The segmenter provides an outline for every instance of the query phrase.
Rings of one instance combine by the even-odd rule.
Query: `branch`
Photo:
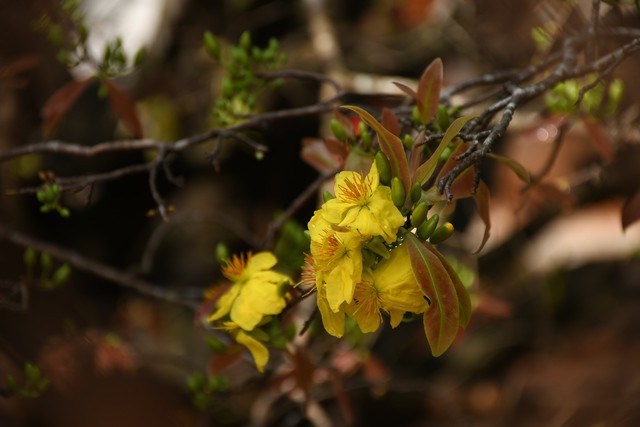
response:
[[[180,291],[176,291],[162,287],[91,259],[79,253],[54,244],[42,241],[0,224],[0,238],[7,240],[19,246],[32,248],[40,252],[46,252],[55,258],[66,262],[76,269],[90,273],[96,276],[149,297],[185,306],[195,310],[198,306],[198,300],[202,298],[202,291],[198,289],[187,289]]]

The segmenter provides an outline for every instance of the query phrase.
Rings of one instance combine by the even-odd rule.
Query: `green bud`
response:
[[[414,208],[410,218],[412,227],[419,227],[425,220],[427,215],[428,207],[427,203],[421,202]]]
[[[422,121],[419,110],[417,106],[414,106],[411,113],[413,122],[418,124],[422,124]]]
[[[24,264],[28,271],[33,270],[31,269],[35,266],[37,255],[36,251],[32,248],[28,246],[24,253],[23,258]]]
[[[222,81],[222,93],[223,97],[227,98],[231,98],[235,92],[235,88],[233,83],[230,78],[225,77]]]
[[[442,105],[438,105],[437,116],[437,123],[440,129],[440,130],[445,131],[443,130],[449,129],[448,128],[450,124],[450,116],[446,106]]]
[[[51,257],[48,253],[44,252],[42,252],[40,258],[40,265],[43,272],[43,275],[48,274],[48,273],[51,269],[53,265],[53,261]]]
[[[218,242],[215,249],[215,253],[216,261],[220,264],[224,264],[227,260],[229,257],[229,252],[228,248],[224,242]]]
[[[448,239],[453,233],[455,231],[453,226],[450,222],[446,222],[446,223],[436,229],[433,233],[429,239],[431,243],[435,245],[440,243]]]
[[[58,207],[58,212],[62,218],[68,218],[70,215],[70,211],[68,208],[64,207]]]
[[[332,192],[326,191],[323,194],[323,199],[325,203],[334,198],[336,197],[331,193]]]
[[[448,160],[451,155],[453,151],[452,150],[448,145],[442,152],[440,156],[438,161],[440,162],[444,162]]]
[[[417,227],[416,233],[419,238],[423,240],[427,240],[435,231],[439,221],[439,214],[435,214]]]
[[[376,153],[375,160],[376,165],[379,175],[380,182],[384,185],[389,185],[391,180],[392,174],[390,163],[386,155],[380,151]]]
[[[393,177],[391,184],[391,194],[392,200],[396,207],[401,208],[404,204],[406,196],[406,192],[402,180],[398,177]]]
[[[422,188],[420,183],[418,182],[417,182],[412,185],[410,192],[410,195],[412,203],[416,203],[419,202],[422,196]]]
[[[407,133],[404,137],[402,142],[405,149],[405,150],[409,151],[412,149],[415,142],[412,136],[408,134]]]
[[[249,52],[251,47],[251,36],[249,31],[244,31],[241,35],[239,42],[239,46],[246,52]]]
[[[371,148],[372,144],[372,139],[371,135],[367,130],[366,132],[362,132],[361,131],[360,136],[362,143],[362,145],[365,150],[369,150]]]
[[[209,31],[206,31],[203,36],[203,40],[204,46],[207,52],[211,57],[217,61],[221,60],[220,59],[220,51],[221,49],[219,40]]]
[[[223,353],[226,351],[227,347],[226,345],[223,341],[218,338],[214,336],[209,336],[207,339],[207,344],[210,349],[215,353]]]
[[[333,134],[338,140],[342,141],[346,141],[347,137],[347,135],[346,131],[344,127],[337,119],[333,118],[330,120],[330,124],[331,130]]]
[[[68,281],[72,271],[71,267],[66,263],[65,263],[57,269],[54,273],[52,277],[52,282],[54,286],[58,286],[63,284]]]
[[[256,160],[260,161],[264,159],[265,155],[266,154],[262,151],[256,151],[254,155],[256,159]]]

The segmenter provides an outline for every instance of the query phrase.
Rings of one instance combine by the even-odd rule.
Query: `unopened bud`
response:
[[[432,216],[417,227],[416,233],[419,238],[423,240],[427,240],[435,231],[439,221],[439,217],[437,213]]]
[[[407,133],[404,137],[402,142],[405,149],[405,150],[409,151],[412,149],[415,142],[412,136],[408,134]]]
[[[396,207],[400,208],[404,205],[406,193],[402,180],[398,177],[394,177],[391,182],[391,194],[392,200]]]
[[[448,239],[452,235],[454,231],[454,227],[450,222],[446,222],[446,223],[436,229],[433,233],[430,238],[430,242],[435,245],[440,243]]]
[[[376,165],[379,175],[380,182],[384,185],[389,185],[391,180],[392,174],[390,163],[386,155],[380,151],[376,154],[375,159]]]
[[[417,182],[412,185],[410,192],[410,195],[412,203],[416,203],[419,202],[422,196],[422,188],[420,183],[418,182]]]
[[[425,221],[428,209],[428,205],[424,202],[421,202],[414,208],[410,218],[412,227],[418,227]]]
[[[346,131],[344,127],[337,119],[333,118],[330,121],[330,127],[333,134],[339,141],[346,141],[347,137],[347,135]]]

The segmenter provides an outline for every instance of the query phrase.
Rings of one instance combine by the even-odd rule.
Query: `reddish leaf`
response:
[[[416,100],[422,123],[427,123],[433,119],[437,112],[442,85],[443,77],[443,65],[440,58],[436,58],[425,70],[420,80],[418,88]]]
[[[437,357],[444,353],[452,343],[458,331],[460,323],[460,306],[457,290],[450,273],[436,254],[435,248],[429,248],[431,245],[418,239],[414,234],[408,233],[405,241],[411,262],[414,275],[422,290],[430,301],[430,306],[424,314],[424,328],[433,356]]]
[[[402,83],[398,82],[393,82],[394,86],[395,85],[401,90],[413,99],[417,101],[417,94],[413,89],[406,85]]]
[[[313,376],[316,368],[307,350],[302,348],[297,348],[293,351],[292,355],[294,366],[294,374],[297,386],[307,397],[313,384]]]
[[[134,101],[123,91],[119,88],[110,80],[107,79],[103,81],[106,86],[111,109],[115,116],[120,119],[128,130],[132,133],[134,137],[139,138],[142,136],[142,127],[136,108]]]
[[[334,138],[336,145],[332,146],[328,139],[324,141],[319,139],[305,138],[303,141],[303,146],[301,152],[301,158],[307,163],[320,172],[327,173],[335,170],[343,163],[346,156],[346,149],[340,154],[335,153],[332,149],[338,149],[339,147],[346,148],[345,145],[341,143]]]
[[[454,200],[469,197],[472,195],[475,188],[475,171],[472,169],[466,169],[452,183],[450,191]],[[452,153],[440,171],[435,181],[438,181],[454,168],[459,163],[458,156],[464,153],[468,147],[457,137],[454,141],[455,147]]]
[[[16,77],[21,74],[34,68],[39,65],[40,61],[39,57],[35,55],[24,55],[0,67],[0,79],[8,79]]]
[[[386,107],[384,107],[382,111],[382,115],[381,120],[382,126],[389,130],[392,133],[397,136],[400,136],[401,128],[400,124],[398,120],[393,111]]]
[[[212,374],[218,374],[222,372],[227,368],[232,365],[241,360],[244,354],[244,348],[239,345],[230,348],[224,353],[217,353],[213,355],[210,359],[209,365],[209,369]]]
[[[455,138],[462,128],[471,118],[470,116],[465,116],[457,119],[450,125],[435,151],[415,172],[413,176],[413,182],[419,182],[423,184],[430,178],[437,166],[440,156],[449,143]]]
[[[634,223],[640,219],[640,190],[634,194],[626,200],[622,208],[622,227],[625,231],[630,225]]]
[[[492,153],[489,153],[487,156],[501,163],[511,169],[521,180],[527,184],[531,182],[530,174],[521,164],[514,160],[510,158]]]
[[[479,247],[475,252],[476,254],[480,252],[490,237],[490,231],[491,227],[489,203],[490,197],[490,193],[486,184],[482,181],[480,181],[475,194],[474,199],[477,208],[478,214],[485,225],[485,229],[482,241]]]
[[[61,87],[49,97],[42,109],[43,123],[43,132],[45,137],[50,137],[57,123],[71,107],[87,87],[92,80],[92,78],[80,81],[73,81]]]
[[[402,181],[408,198],[409,197],[411,184],[409,174],[408,162],[406,156],[403,145],[399,138],[386,128],[367,112],[361,108],[354,106],[344,106],[343,108],[349,109],[359,115],[367,125],[374,129],[378,137],[378,142],[382,151],[390,160],[393,176],[398,176]]]

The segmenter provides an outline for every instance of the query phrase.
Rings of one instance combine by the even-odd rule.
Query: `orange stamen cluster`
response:
[[[305,264],[302,268],[300,285],[307,286],[311,287],[310,292],[314,290],[316,286],[316,278],[317,272],[314,260],[312,256],[308,254],[305,254]]]
[[[238,255],[234,254],[226,263],[222,270],[223,275],[230,280],[235,281],[239,279],[242,275],[248,263],[252,256],[251,251],[246,254],[242,254]]]
[[[368,197],[372,190],[371,185],[362,174],[354,174],[353,179],[345,179],[344,184],[339,186],[342,192],[341,199],[346,202],[356,203],[365,201]]]

